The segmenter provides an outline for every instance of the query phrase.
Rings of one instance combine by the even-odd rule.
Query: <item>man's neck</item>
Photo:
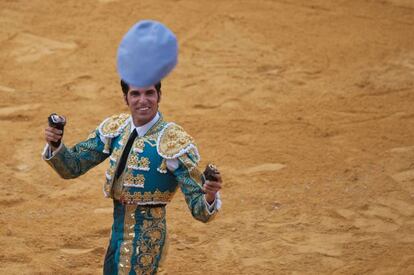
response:
[[[139,136],[143,136],[159,119],[160,117],[159,113],[157,112],[155,116],[152,119],[145,123],[137,123],[140,125],[135,124],[135,122],[132,117],[131,124],[131,132],[134,128],[135,129],[138,131]]]

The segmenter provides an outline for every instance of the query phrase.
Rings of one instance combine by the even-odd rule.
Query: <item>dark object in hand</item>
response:
[[[217,179],[216,175],[220,173],[219,172],[217,168],[214,164],[208,164],[206,167],[204,172],[203,173],[204,179],[210,181],[217,181]]]
[[[55,113],[52,113],[48,118],[48,120],[49,126],[57,129],[62,130],[62,135],[63,137],[63,132],[66,121],[64,117],[60,116]],[[61,138],[59,141],[55,142],[51,142],[52,146],[56,148],[59,147],[59,146],[61,142]]]

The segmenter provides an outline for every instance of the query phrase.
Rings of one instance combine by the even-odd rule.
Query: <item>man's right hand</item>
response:
[[[52,149],[52,151],[56,150],[57,148],[52,145],[52,142],[58,142],[63,136],[63,131],[49,126],[45,129],[45,139],[46,141]]]

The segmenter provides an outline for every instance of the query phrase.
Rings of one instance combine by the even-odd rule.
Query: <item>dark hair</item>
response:
[[[122,90],[125,96],[126,96],[129,90],[129,86],[125,81],[121,79],[120,83],[121,85]],[[155,88],[157,91],[159,97],[161,90],[161,82],[157,82],[159,83],[155,84]]]

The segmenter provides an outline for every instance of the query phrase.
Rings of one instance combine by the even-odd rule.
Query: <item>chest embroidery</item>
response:
[[[139,157],[139,156],[135,154],[131,154],[129,157],[128,162],[128,168],[131,169],[137,170],[148,171],[150,170],[150,163],[149,158],[145,157]]]
[[[134,142],[133,147],[133,151],[136,153],[142,153],[144,149],[145,143],[144,145],[144,140],[142,139],[136,139]]]
[[[117,149],[114,149],[110,157],[110,160],[115,162],[119,159],[121,154],[121,150],[119,148],[115,148]]]
[[[167,168],[166,161],[167,160],[163,159],[160,166],[157,169],[157,171],[163,174],[167,173]]]
[[[130,187],[136,187],[143,188],[144,186],[145,179],[144,175],[140,174],[136,176],[133,176],[132,173],[127,173],[124,175],[123,182],[123,186]]]

